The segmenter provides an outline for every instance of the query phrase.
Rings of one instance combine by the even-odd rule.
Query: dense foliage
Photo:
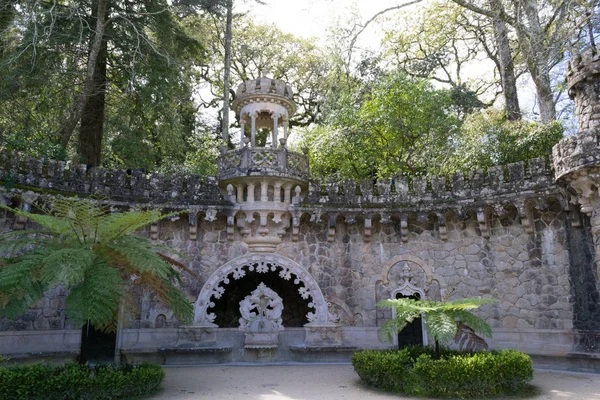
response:
[[[190,322],[193,313],[191,304],[178,288],[180,274],[172,267],[187,268],[165,254],[174,253],[170,248],[154,244],[147,238],[131,235],[139,228],[169,216],[153,210],[121,213],[111,213],[109,208],[87,200],[58,198],[54,200],[44,214],[37,214],[0,206],[39,225],[40,230],[14,231],[0,235],[0,252],[5,258],[0,258],[0,316],[15,318],[39,301],[45,292],[59,285],[67,289],[66,308],[67,317],[76,325],[82,326],[87,320],[98,329],[115,330],[120,305],[126,313],[136,309],[132,286],[138,286],[150,290],[158,299],[171,308],[181,322]]]
[[[439,358],[435,355],[433,349],[413,346],[397,351],[384,351],[366,350],[355,353],[352,358],[352,363],[356,372],[365,383],[381,389],[400,392],[411,395],[434,397],[489,397],[504,394],[513,394],[525,392],[533,376],[532,362],[528,355],[518,351],[509,350],[469,353],[462,353],[445,349]]]
[[[120,366],[104,365],[93,366],[70,363],[60,366],[52,364],[39,363],[31,365],[22,365],[7,367],[0,366],[0,400],[26,399],[31,400],[107,400],[131,398],[136,398],[156,392],[159,388],[165,374],[161,366],[145,363],[140,365],[122,364]]]
[[[439,0],[423,3],[418,12],[391,14],[406,5],[390,6],[363,23],[361,15],[332,27],[328,43],[297,37],[274,25],[259,23],[248,14],[234,12],[231,41],[225,37],[225,12],[233,2],[221,0],[107,0],[59,1],[7,0],[0,7],[0,149],[17,150],[31,156],[75,161],[112,168],[142,168],[149,172],[188,172],[202,175],[215,174],[223,120],[225,76],[231,75],[230,101],[235,99],[235,89],[242,81],[264,75],[284,80],[293,87],[299,111],[291,120],[293,143],[310,148],[311,167],[314,177],[373,178],[402,174],[408,178],[429,175],[448,175],[460,170],[481,168],[548,155],[551,147],[561,138],[561,127],[556,121],[565,87],[560,76],[567,53],[592,44],[598,36],[598,4],[582,2],[543,3],[528,0],[513,10],[496,0],[480,7],[470,0]],[[359,53],[358,36],[385,13],[390,23],[381,25],[385,36],[379,47]],[[527,75],[536,87],[538,107],[531,113],[520,108],[517,84]],[[239,124],[231,118],[228,146],[236,146]],[[231,42],[231,72],[224,73],[225,46]],[[526,10],[529,26],[510,14]]]

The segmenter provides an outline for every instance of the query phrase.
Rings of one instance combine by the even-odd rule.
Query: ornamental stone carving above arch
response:
[[[408,254],[395,257],[386,263],[382,271],[380,282],[390,290],[392,294],[401,293],[405,295],[412,290],[411,294],[418,293],[423,297],[428,288],[439,285],[440,295],[444,295],[443,291],[447,287],[444,277],[434,273],[427,263],[423,260],[415,256]]]
[[[218,327],[214,322],[216,316],[210,309],[215,305],[213,301],[222,297],[226,293],[223,284],[228,284],[232,279],[237,280],[251,273],[265,273],[269,271],[278,272],[280,278],[286,280],[294,279],[296,285],[302,284],[298,290],[300,296],[309,302],[308,307],[314,310],[307,314],[308,323],[304,326],[336,326],[339,318],[328,311],[329,305],[317,283],[307,270],[300,265],[285,257],[275,254],[247,254],[232,260],[228,262],[215,271],[203,286],[194,307],[194,326],[213,327]]]

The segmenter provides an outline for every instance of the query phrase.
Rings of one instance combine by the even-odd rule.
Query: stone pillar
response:
[[[266,180],[261,182],[261,197],[260,201],[262,202],[266,202],[268,199],[268,180],[267,182]]]
[[[283,122],[284,135],[284,139],[286,139],[287,141],[288,136],[289,124],[289,120],[287,119],[286,118]]]
[[[279,114],[277,113],[273,113],[272,116],[273,122],[272,141],[272,147],[275,148],[277,147],[278,133],[278,124]]]
[[[245,135],[245,131],[246,119],[244,118],[240,118],[240,129],[241,127],[240,136],[240,148],[243,148],[245,145],[244,141]]]
[[[254,196],[255,183],[248,183],[247,188],[247,202],[249,202],[251,203],[255,201]]]
[[[257,114],[258,113],[254,112],[250,114],[251,122],[251,144],[252,148],[255,148],[256,146],[256,122]]]
[[[244,189],[243,183],[242,185],[241,183],[237,185],[237,203],[243,203],[244,201],[243,195]]]
[[[292,186],[290,185],[285,185],[284,188],[284,202],[285,204],[289,204],[291,201],[291,194]]]
[[[274,195],[273,199],[275,203],[277,203],[281,202],[281,184],[280,182],[276,182],[274,186]]]

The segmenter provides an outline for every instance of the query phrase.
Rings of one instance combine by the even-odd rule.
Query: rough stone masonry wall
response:
[[[413,283],[425,291],[429,299],[487,296],[497,298],[499,302],[484,308],[481,313],[497,332],[509,331],[517,335],[534,332],[565,333],[573,327],[573,291],[569,279],[569,255],[566,234],[568,219],[558,198],[559,194],[542,159],[466,175],[457,174],[449,180],[416,181],[404,186],[401,180],[353,184],[347,181],[341,188],[332,184],[312,185],[306,201],[298,206],[302,214],[296,242],[290,228],[276,252],[298,263],[311,273],[344,326],[358,329],[378,326],[390,314],[375,307],[377,301],[387,298],[400,283],[404,262],[410,267]],[[189,184],[181,185],[181,192],[171,192],[168,183],[152,192],[152,177],[126,173],[124,196],[118,195],[117,184],[106,178],[103,185],[96,185],[93,170],[85,171],[84,179],[74,180],[72,172],[62,174],[61,184],[51,184],[51,162],[44,163],[40,173],[28,174],[21,161],[18,169],[3,169],[13,173],[14,194],[33,188],[59,188],[61,192],[91,194],[96,187],[112,201],[124,206],[147,205],[189,209],[213,207],[218,213],[213,221],[205,219],[202,210],[197,216],[197,238],[191,241],[190,220],[185,215],[173,221],[161,221],[155,229],[158,241],[186,254],[190,259],[185,261],[200,276],[200,280],[184,275],[184,289],[190,301],[196,300],[204,283],[213,272],[229,261],[246,253],[247,249],[237,229],[232,242],[227,235],[228,206],[217,193],[217,184],[207,183],[207,193],[189,191]],[[45,298],[39,306],[15,322],[2,321],[0,326],[4,331],[51,329],[69,329],[62,310],[63,293],[59,290]],[[157,303],[147,293],[139,293],[140,313],[130,324],[130,328],[163,330],[180,326],[169,310]],[[5,212],[0,222],[2,231],[14,229],[15,220]],[[527,341],[512,337],[501,343],[514,347],[527,346]],[[445,238],[441,238],[440,219],[427,216],[433,210],[444,216]],[[373,217],[369,243],[365,241],[365,216]],[[530,200],[536,204],[524,215],[514,204],[526,204]],[[476,213],[486,209],[485,233]],[[331,216],[336,221],[334,234],[331,238]],[[122,176],[120,172],[107,172],[105,176]],[[401,217],[405,218],[407,225],[401,229]],[[170,198],[175,200],[163,203],[157,199]],[[142,233],[152,237],[149,227]],[[310,220],[315,212],[321,219]]]
[[[482,238],[475,219],[449,221],[448,240],[443,243],[429,225],[410,219],[408,242],[404,243],[400,239],[398,222],[374,225],[371,243],[364,243],[360,221],[352,225],[339,224],[334,242],[327,242],[327,226],[326,222],[312,223],[306,219],[302,221],[298,242],[291,242],[289,235],[278,248],[277,253],[293,260],[308,270],[317,281],[326,298],[340,316],[344,326],[371,327],[379,325],[388,316],[375,308],[376,302],[389,297],[390,292],[398,285],[402,261],[407,261],[414,275],[413,283],[425,289],[428,298],[438,298],[442,295],[452,298],[487,296],[499,299],[498,303],[484,308],[482,314],[494,328],[519,329],[572,329],[573,312],[568,275],[569,264],[563,211],[556,207],[538,212],[535,218],[536,234],[527,234],[514,214],[492,219],[490,239]],[[225,220],[219,219],[213,222],[204,221],[200,224],[197,241],[189,241],[182,221],[163,223],[159,228],[159,241],[190,256],[189,266],[203,278],[199,281],[184,276],[184,287],[191,301],[197,297],[204,282],[218,267],[246,252],[246,247],[240,241],[229,242],[225,233]],[[169,311],[144,301],[139,327],[164,327],[176,325],[170,318]],[[430,284],[423,267],[432,275]]]

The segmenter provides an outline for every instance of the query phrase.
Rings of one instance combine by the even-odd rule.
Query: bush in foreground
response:
[[[87,365],[81,365],[70,362],[60,366],[44,363],[6,367],[0,367],[0,400],[26,399],[31,400],[105,400],[135,398],[157,392],[164,377],[164,372],[161,366],[147,363],[138,365],[124,364],[119,366],[105,365],[91,366]]]
[[[470,397],[493,396],[504,394],[516,394],[526,390],[533,376],[532,360],[524,353],[513,350],[490,351],[470,353],[444,350],[438,359],[433,349],[414,346],[397,351],[382,351],[366,350],[355,353],[352,360],[355,371],[365,383],[381,389],[401,392],[406,394],[435,397]]]

